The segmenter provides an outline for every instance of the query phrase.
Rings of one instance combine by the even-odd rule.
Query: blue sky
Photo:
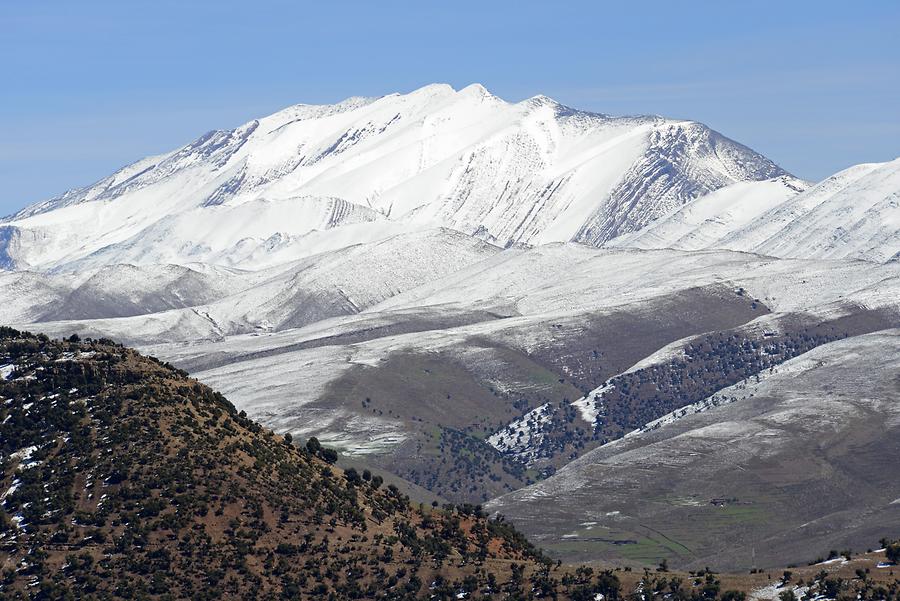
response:
[[[573,107],[615,114],[651,113],[698,120],[763,153],[797,175],[815,181],[854,163],[887,160],[900,156],[900,2],[542,2],[306,2],[269,1],[72,1],[0,2],[0,215],[97,179],[140,157],[173,149],[211,129],[229,128],[296,102],[333,102],[348,96],[405,92],[430,82],[446,82],[458,88],[477,81],[508,101],[543,93]]]

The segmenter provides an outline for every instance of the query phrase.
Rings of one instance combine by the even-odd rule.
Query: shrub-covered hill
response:
[[[461,593],[499,598],[516,597],[549,575],[548,562],[520,535],[502,521],[486,519],[477,507],[415,508],[394,486],[384,487],[379,477],[329,465],[330,453],[313,443],[301,448],[250,421],[219,394],[168,365],[106,340],[56,340],[0,327],[0,598],[95,599],[249,599],[456,598]]]

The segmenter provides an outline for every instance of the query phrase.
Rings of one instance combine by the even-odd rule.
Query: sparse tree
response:
[[[782,591],[779,595],[779,601],[797,601],[796,595],[793,589],[789,589]]]
[[[900,541],[896,541],[892,543],[885,546],[885,553],[887,560],[892,563],[896,564],[900,563]]]

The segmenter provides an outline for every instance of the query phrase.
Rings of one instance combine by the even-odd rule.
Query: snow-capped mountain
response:
[[[509,104],[476,84],[457,91],[446,85],[430,85],[405,95],[349,99],[331,106],[296,105],[228,131],[214,131],[171,153],[143,159],[90,186],[32,206],[0,223],[0,266],[10,269],[88,268],[118,263],[207,263],[256,269],[357,243],[438,226],[449,227],[501,246],[578,240],[595,246],[636,230],[710,192],[741,182],[788,178],[785,172],[766,158],[696,122],[650,117],[615,117],[573,110],[543,96]]]
[[[884,262],[900,258],[900,158],[890,162],[857,165],[840,172],[805,190],[806,183],[786,176],[766,181],[737,183],[714,192],[680,208],[639,231],[617,238],[610,245],[644,248],[677,248],[687,250],[723,248],[783,257],[839,259],[844,258]]]

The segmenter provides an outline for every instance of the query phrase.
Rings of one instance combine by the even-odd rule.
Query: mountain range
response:
[[[761,155],[697,122],[650,116],[616,117],[571,109],[543,96],[509,104],[476,84],[460,90],[433,84],[408,94],[347,100],[327,106],[296,105],[228,131],[214,131],[168,154],[143,159],[90,186],[32,205],[0,222],[0,322],[62,338],[77,334],[126,343],[190,371],[267,428],[335,446],[346,461],[397,476],[423,499],[482,504],[505,513],[550,553],[570,559],[624,558],[690,567],[780,565],[797,559],[798,542],[818,548],[865,545],[879,528],[900,528],[900,474],[896,468],[897,335],[900,330],[900,160],[852,167],[815,184],[796,178]],[[721,547],[727,537],[741,541],[741,551]]]
[[[7,268],[77,270],[117,263],[203,263],[255,269],[358,243],[431,227],[447,227],[501,246],[573,241],[598,246],[633,233],[664,217],[666,235],[656,227],[636,241],[639,246],[681,243],[693,227],[699,229],[691,246],[717,244],[742,250],[770,250],[782,256],[854,256],[890,259],[896,252],[897,238],[873,239],[879,222],[896,220],[896,164],[861,166],[835,176],[804,198],[784,204],[809,186],[762,156],[698,123],[654,117],[614,117],[574,110],[543,96],[508,104],[476,84],[457,91],[445,85],[431,85],[404,95],[350,99],[328,106],[297,105],[231,130],[211,132],[168,154],[143,159],[94,184],[29,207],[4,220],[0,236],[0,259]],[[777,243],[782,224],[800,218],[816,222],[818,242],[795,247]],[[849,195],[864,190],[867,200],[856,215],[843,215],[840,194],[846,188]],[[687,214],[678,212],[703,196],[707,199]]]

